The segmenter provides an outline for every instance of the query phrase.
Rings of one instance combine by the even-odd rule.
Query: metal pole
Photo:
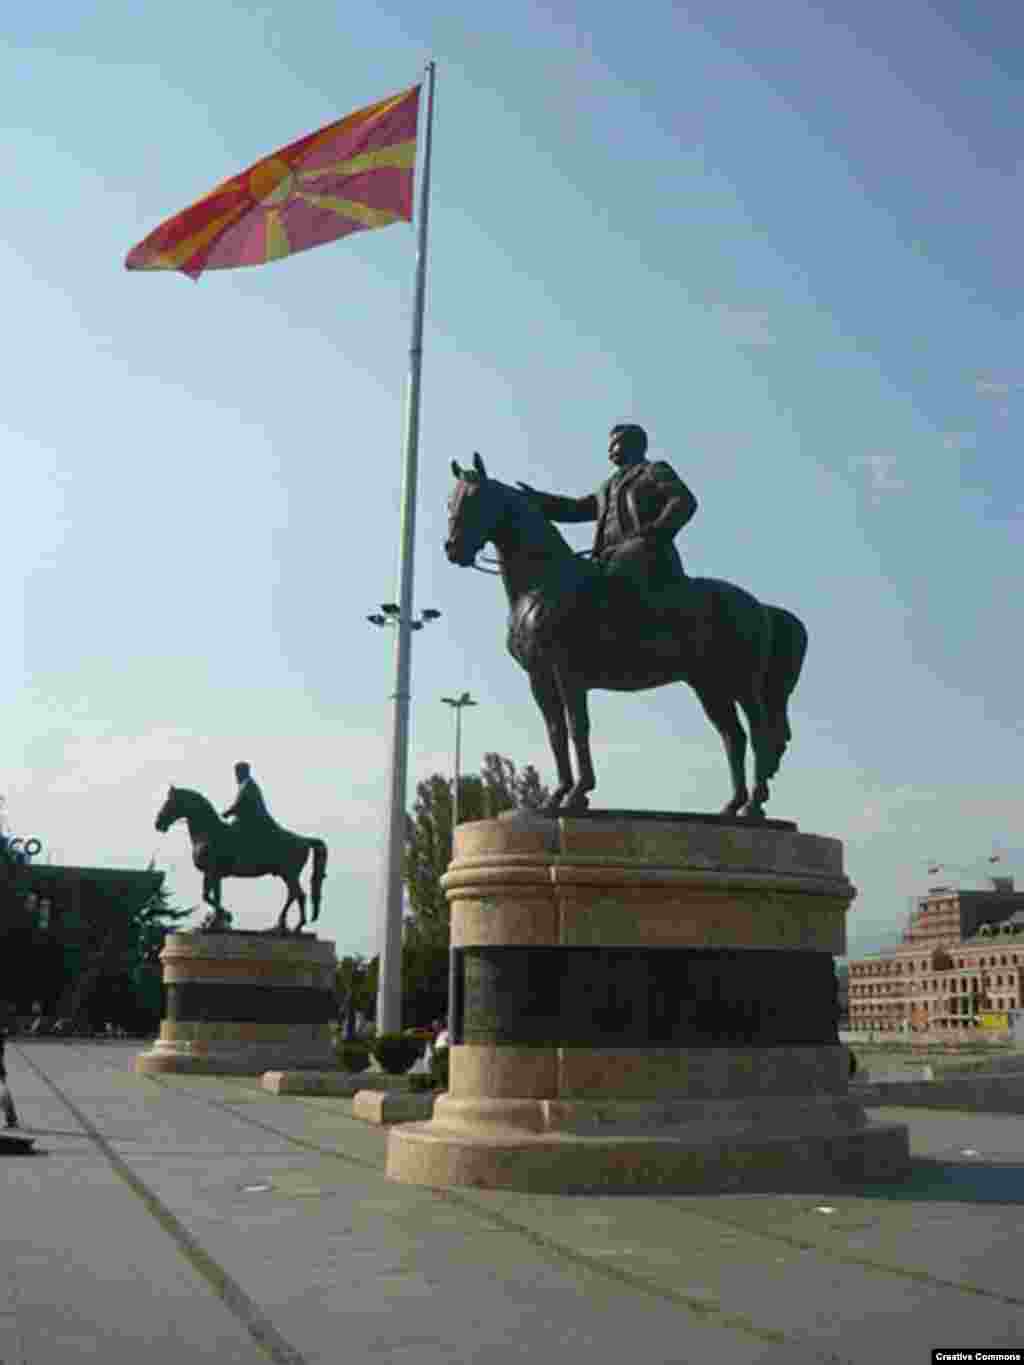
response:
[[[453,851],[454,849],[454,832],[459,822],[460,795],[461,718],[462,706],[455,706],[456,721],[455,763],[454,776],[453,813]]]
[[[401,1030],[401,958],[403,911],[403,865],[409,726],[413,573],[423,323],[425,300],[428,213],[434,101],[435,64],[431,61],[426,68],[428,102],[417,218],[418,236],[408,387],[406,397],[403,487],[399,565],[400,590],[395,662],[395,683],[389,799],[387,808],[376,1029],[379,1035]]]

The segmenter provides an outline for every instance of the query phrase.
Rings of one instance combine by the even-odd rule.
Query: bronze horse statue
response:
[[[196,869],[203,873],[203,899],[214,909],[213,930],[222,928],[227,920],[221,897],[221,881],[227,877],[247,877],[278,876],[287,884],[288,896],[277,921],[276,932],[287,934],[287,914],[293,903],[298,905],[299,921],[294,932],[299,933],[306,924],[306,896],[299,879],[309,853],[314,852],[311,884],[312,906],[311,922],[317,922],[320,908],[322,883],[326,874],[327,846],[322,839],[294,834],[277,826],[244,833],[222,820],[210,802],[201,793],[172,785],[155,822],[157,830],[165,832],[180,819],[186,819]]]
[[[734,792],[721,813],[762,820],[770,786],[791,736],[786,705],[800,675],[808,634],[799,619],[783,608],[765,605],[737,586],[716,579],[692,578],[653,599],[644,597],[633,585],[608,578],[597,564],[575,553],[529,495],[489,477],[478,453],[470,470],[451,464],[458,483],[449,503],[448,560],[469,568],[487,541],[494,546],[509,602],[508,650],[529,676],[533,695],[544,717],[559,778],[546,807],[548,813],[585,810],[596,783],[590,749],[587,693],[591,688],[631,692],[685,680],[693,689],[724,743]],[[744,710],[754,755],[754,791],[750,795],[746,780],[746,737],[736,707]],[[571,735],[579,775],[574,779],[568,748]]]

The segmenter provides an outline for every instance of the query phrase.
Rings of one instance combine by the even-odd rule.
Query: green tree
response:
[[[452,792],[450,779],[436,773],[418,783],[412,815],[407,817],[404,868],[407,908],[403,934],[402,971],[406,1022],[428,1023],[446,1013],[450,911],[440,881],[450,862],[452,849]],[[459,804],[460,822],[493,818],[504,811],[516,808],[539,810],[550,795],[532,764],[519,771],[513,761],[494,752],[485,754],[479,775],[467,774],[460,779]]]
[[[368,960],[362,955],[354,954],[342,957],[336,968],[336,992],[340,1008],[345,1012],[350,1001],[353,1010],[369,1018],[375,1014],[378,969],[378,957]]]
[[[443,926],[447,946],[448,906],[439,882],[452,856],[452,795],[450,779],[436,773],[418,783],[412,816],[407,816],[404,862],[404,880],[408,898],[409,914],[421,934],[429,938]],[[520,773],[512,760],[493,752],[485,754],[479,775],[465,774],[460,781],[460,822],[492,818],[504,811],[516,808],[540,810],[550,793],[531,764]]]
[[[70,926],[64,946],[68,983],[57,1011],[64,1017],[74,1018],[99,1012],[106,1001],[116,1000],[122,1008],[130,1010],[136,1017],[158,1022],[162,1011],[162,973],[159,957],[167,934],[199,908],[180,909],[173,906],[164,880],[142,906],[126,908],[123,902],[112,897],[98,899],[90,908],[88,923]],[[147,871],[155,871],[152,860]]]

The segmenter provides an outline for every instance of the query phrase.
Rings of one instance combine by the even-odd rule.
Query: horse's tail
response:
[[[318,917],[321,903],[321,887],[326,875],[327,855],[327,845],[322,839],[314,838],[309,841],[313,850],[314,858],[311,886],[312,906],[312,921],[316,921]]]
[[[775,752],[769,777],[775,775],[791,736],[788,714],[788,700],[799,678],[807,649],[808,635],[803,623],[792,613],[780,607],[768,606],[772,634],[771,651],[765,676],[763,694],[769,722],[776,735]]]

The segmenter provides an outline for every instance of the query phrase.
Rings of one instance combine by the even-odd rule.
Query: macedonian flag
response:
[[[128,253],[125,266],[131,270],[178,270],[197,280],[204,270],[256,265],[281,258],[359,231],[411,220],[419,90],[418,86],[354,113],[279,150],[219,186],[196,203],[164,222]]]

